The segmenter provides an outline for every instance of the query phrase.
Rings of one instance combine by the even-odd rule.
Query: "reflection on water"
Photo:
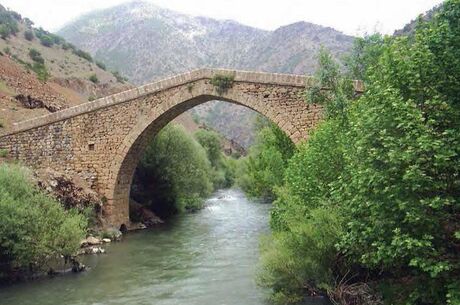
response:
[[[258,258],[258,244],[260,235],[268,232],[269,205],[249,202],[239,190],[221,190],[208,200],[206,208],[196,213],[178,216],[166,225],[150,230],[128,235],[123,242],[111,244],[107,248],[108,255],[89,256],[84,263],[92,268],[88,272],[74,274],[0,288],[0,304],[36,305],[55,304],[77,305],[98,304],[212,305],[253,305],[266,304],[265,300],[267,292],[256,286],[254,279],[255,268]]]

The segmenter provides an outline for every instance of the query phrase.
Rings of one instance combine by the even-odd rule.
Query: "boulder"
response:
[[[103,242],[100,239],[92,236],[88,236],[90,237],[87,237],[86,241],[87,245],[93,246],[94,245],[99,245]]]

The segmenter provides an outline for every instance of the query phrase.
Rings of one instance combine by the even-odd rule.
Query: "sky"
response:
[[[394,30],[399,29],[422,13],[443,1],[441,0],[144,0],[165,8],[192,15],[212,17],[218,19],[231,19],[244,24],[268,30],[273,30],[281,26],[300,21],[305,21],[332,27],[350,35],[361,35],[378,31],[385,34],[392,34]],[[36,25],[50,31],[55,31],[65,24],[83,14],[93,10],[106,8],[128,1],[124,0],[0,0],[2,5],[18,12],[34,21]]]

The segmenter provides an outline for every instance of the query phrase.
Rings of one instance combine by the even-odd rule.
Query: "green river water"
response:
[[[183,215],[171,220],[165,225],[152,229],[126,235],[122,242],[107,245],[107,255],[86,256],[84,262],[91,270],[78,274],[68,274],[52,278],[47,278],[0,288],[0,304],[17,305],[116,305],[144,304],[167,305],[256,305],[267,304],[267,291],[257,286],[255,282],[256,265],[259,257],[258,245],[261,235],[268,232],[269,204],[250,202],[240,190],[221,190],[208,200],[206,208],[196,213]]]

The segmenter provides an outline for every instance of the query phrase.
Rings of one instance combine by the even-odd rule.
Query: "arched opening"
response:
[[[139,120],[138,124],[133,128],[131,133],[124,141],[116,157],[112,162],[108,192],[107,190],[108,205],[106,209],[112,224],[119,224],[129,222],[129,205],[131,186],[134,174],[137,166],[146,148],[149,141],[163,128],[176,117],[188,110],[198,105],[215,100],[219,100],[235,104],[246,107],[260,114],[268,119],[278,126],[283,131],[295,142],[302,137],[299,130],[292,123],[292,118],[288,118],[282,111],[269,104],[264,103],[262,95],[260,99],[240,92],[231,90],[224,97],[213,94],[200,94],[194,97],[184,100],[171,100],[166,102],[166,106],[153,111],[145,116],[145,120]]]

